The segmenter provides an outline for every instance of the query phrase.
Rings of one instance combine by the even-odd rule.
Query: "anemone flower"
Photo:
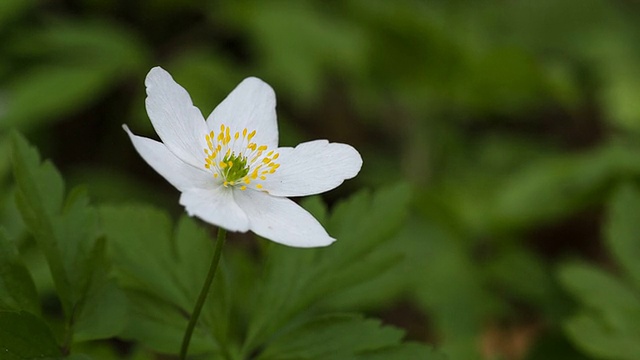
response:
[[[144,81],[147,89],[146,108],[153,126],[162,142],[132,134],[127,125],[123,126],[137,151],[150,166],[181,192],[179,203],[184,206],[188,214],[230,231],[241,232],[251,231],[275,242],[294,247],[315,247],[328,245],[335,241],[312,215],[288,198],[318,194],[336,188],[345,180],[355,177],[363,164],[360,154],[350,145],[317,140],[302,143],[295,147],[278,147],[278,134],[275,93],[269,85],[260,79],[252,77],[245,79],[216,107],[206,120],[194,105],[187,91],[174,81],[170,74],[159,67],[154,67]]]

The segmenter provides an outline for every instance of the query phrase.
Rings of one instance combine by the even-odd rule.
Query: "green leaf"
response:
[[[94,98],[98,89],[103,86],[104,76],[101,70],[93,66],[44,65],[22,74],[14,83],[8,85],[8,107],[0,125],[0,129],[15,127],[26,129],[31,126],[56,119],[56,117],[71,111],[80,104],[88,102]]]
[[[226,12],[228,18],[242,25],[241,29],[247,31],[248,38],[260,53],[262,72],[274,77],[280,77],[281,88],[299,101],[308,101],[318,96],[318,92],[322,87],[322,72],[327,68],[350,69],[354,71],[361,69],[366,58],[366,39],[357,26],[338,17],[328,16],[314,7],[312,2],[293,2],[271,3],[251,2],[253,3],[230,3]],[[334,61],[335,57],[340,58],[339,62]]]
[[[640,167],[635,160],[638,155],[634,152],[614,146],[608,146],[586,153],[550,157],[536,162],[510,177],[498,190],[497,198],[493,200],[496,205],[496,216],[494,220],[497,226],[511,225],[517,227],[526,227],[546,221],[559,218],[587,205],[594,201],[594,197],[599,195],[604,186],[616,175],[622,173],[640,173]]]
[[[7,360],[56,359],[62,359],[62,354],[49,328],[43,320],[27,312],[16,312],[0,311],[0,358]]]
[[[450,359],[442,354],[436,352],[428,346],[418,343],[406,342],[401,344],[378,350],[366,352],[355,357],[355,359],[362,360],[391,360],[395,359],[400,360],[410,359],[433,360],[443,360]]]
[[[0,3],[0,28],[4,27],[7,23],[11,22],[15,18],[27,9],[33,5],[34,1],[30,0],[6,0],[1,2]]]
[[[109,271],[110,264],[107,263],[106,246],[104,239],[100,239],[86,258],[87,265],[91,264],[93,269],[86,269],[91,276],[88,280],[87,288],[82,300],[76,311],[76,320],[74,324],[74,331],[73,340],[77,342],[83,341],[109,338],[121,332],[124,328],[127,321],[127,302],[124,293],[118,288],[114,279],[110,278]]]
[[[459,233],[455,232],[428,218],[418,218],[409,223],[406,229],[409,240],[408,244],[411,258],[407,262],[414,265],[404,272],[411,282],[410,290],[416,297],[423,310],[431,316],[434,328],[448,340],[442,344],[442,351],[453,359],[477,359],[477,334],[481,332],[487,318],[500,310],[500,299],[488,290],[483,275],[473,257],[470,241]]]
[[[56,120],[62,115],[75,111],[81,106],[89,104],[125,76],[138,71],[146,56],[144,47],[132,34],[107,23],[92,22],[74,23],[61,21],[52,24],[33,36],[19,36],[12,40],[15,47],[23,47],[25,52],[43,53],[50,56],[52,60],[39,62],[37,66],[27,68],[21,72],[16,73],[6,86],[6,113],[1,117],[0,130],[15,127],[23,130],[32,126]]]
[[[145,206],[128,206],[124,207],[103,207],[100,212],[105,231],[113,256],[118,279],[132,305],[131,320],[122,336],[137,340],[157,351],[168,353],[177,353],[192,310],[207,273],[213,250],[212,242],[204,230],[196,226],[192,219],[183,217],[174,231],[167,213]],[[224,277],[222,267],[216,277],[210,295],[192,339],[190,354],[217,352],[218,342],[225,341],[224,334],[229,315],[224,287]]]
[[[591,315],[586,315],[582,314],[573,317],[565,324],[565,328],[570,338],[580,347],[587,352],[599,358],[611,359],[630,360],[635,360],[640,352],[640,344],[637,342],[640,337],[640,331],[620,331],[617,329],[612,330],[609,324],[605,323]],[[640,321],[640,317],[636,316],[633,320]]]
[[[640,288],[640,193],[635,187],[625,186],[618,190],[614,195],[609,207],[609,217],[606,229],[606,237],[609,247],[621,266],[626,270],[627,275],[633,282],[638,290]]]
[[[24,221],[34,236],[39,246],[44,253],[50,268],[55,285],[66,313],[69,314],[71,307],[71,285],[67,277],[61,251],[57,243],[54,225],[52,218],[61,209],[64,193],[64,186],[63,181],[59,173],[51,163],[47,161],[41,163],[40,157],[36,149],[30,146],[21,135],[14,132],[12,142],[12,159],[17,187],[16,200]]]
[[[337,238],[337,242],[326,248],[314,249],[297,249],[271,244],[266,254],[267,260],[264,279],[251,297],[254,301],[248,338],[244,350],[249,351],[257,346],[271,334],[284,326],[296,316],[322,303],[327,306],[331,297],[365,281],[380,276],[397,264],[400,259],[397,252],[384,251],[380,245],[391,238],[406,216],[411,190],[407,185],[398,185],[380,190],[373,195],[367,192],[360,192],[337,206],[328,220],[326,226],[329,233]],[[355,301],[369,297],[368,293],[354,294]]]
[[[635,291],[609,274],[587,265],[570,264],[562,267],[559,273],[560,279],[565,288],[584,306],[582,312],[567,321],[565,325],[565,329],[572,340],[583,349],[590,353],[599,357],[621,359],[636,359],[640,349],[640,298]]]
[[[367,320],[357,315],[325,315],[314,318],[299,326],[288,329],[284,334],[280,334],[274,341],[268,344],[264,351],[257,358],[262,360],[275,359],[352,359],[358,355],[399,344],[403,336],[403,331],[390,327],[381,327],[379,320]]]
[[[9,172],[11,171],[11,142],[9,134],[4,133],[0,133],[0,176],[3,177]],[[2,111],[0,108],[0,118],[2,115]]]
[[[13,242],[7,236],[2,228],[0,228],[0,309],[23,310],[36,314],[40,313],[40,307],[38,295],[33,281],[29,272],[23,263]]]
[[[13,135],[13,156],[14,172],[18,189],[16,198],[20,211],[27,226],[45,255],[64,311],[67,329],[74,332],[70,338],[80,341],[111,337],[118,333],[123,326],[126,319],[124,298],[107,274],[109,265],[106,260],[103,241],[98,241],[99,231],[96,210],[90,206],[85,192],[81,189],[74,189],[63,204],[64,185],[59,173],[50,162],[41,163],[37,151],[29,146],[24,138],[17,134]]]

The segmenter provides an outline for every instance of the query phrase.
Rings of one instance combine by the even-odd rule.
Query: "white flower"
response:
[[[358,174],[362,164],[361,155],[349,145],[319,140],[302,143],[295,147],[278,147],[278,132],[275,109],[276,103],[274,91],[268,84],[257,78],[246,78],[218,105],[206,120],[193,104],[187,91],[175,82],[168,72],[156,66],[148,74],[145,81],[147,89],[146,108],[154,128],[162,142],[132,134],[127,126],[123,125],[135,148],[147,163],[181,192],[180,204],[184,206],[188,214],[231,231],[245,232],[250,230],[261,236],[282,244],[298,247],[326,246],[335,241],[312,215],[287,197],[307,196],[330,190]]]

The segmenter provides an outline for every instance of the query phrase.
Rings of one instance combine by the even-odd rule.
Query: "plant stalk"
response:
[[[189,344],[198,319],[205,302],[212,283],[220,260],[223,246],[226,239],[226,230],[222,228],[218,229],[217,239],[211,264],[206,278],[189,321],[187,328],[184,335],[180,352],[180,359],[185,360],[187,356]]]

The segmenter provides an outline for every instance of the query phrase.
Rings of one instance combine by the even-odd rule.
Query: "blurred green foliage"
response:
[[[37,328],[42,352],[54,356],[51,345],[65,342],[51,337],[73,313],[90,324],[103,313],[84,313],[73,305],[83,298],[99,301],[94,294],[123,292],[139,323],[88,328],[73,347],[97,358],[147,358],[151,352],[175,349],[181,311],[187,311],[201,272],[181,266],[184,257],[204,256],[210,236],[190,219],[178,219],[177,193],[137,157],[120,124],[154,137],[144,110],[144,75],[154,65],[165,67],[189,92],[205,116],[242,78],[254,74],[271,84],[277,93],[281,144],[290,145],[319,137],[352,144],[364,155],[362,174],[336,191],[306,203],[340,241],[326,250],[306,253],[255,243],[240,235],[228,242],[225,271],[214,286],[220,293],[230,280],[236,293],[214,299],[194,348],[214,351],[220,339],[232,339],[238,355],[260,348],[265,359],[286,353],[291,358],[326,356],[303,336],[292,338],[291,331],[331,333],[333,328],[372,334],[360,349],[369,356],[408,358],[425,348],[416,344],[397,347],[399,335],[387,325],[405,328],[409,340],[429,343],[452,359],[632,359],[640,339],[637,326],[639,296],[637,260],[640,162],[640,45],[640,5],[629,1],[581,0],[498,1],[230,0],[216,1],[0,0],[0,228],[0,324],[19,318]],[[58,165],[70,189],[83,183],[93,202],[80,190],[66,193],[59,174],[21,142],[12,150],[9,129],[18,129]],[[119,224],[136,217],[151,219],[162,225],[136,228],[144,237]],[[127,344],[80,341],[111,337],[116,332]],[[386,350],[367,347],[377,335],[390,343]],[[105,264],[97,270],[77,272],[88,261]],[[146,324],[163,323],[163,334],[148,333]],[[286,294],[303,292],[309,297],[286,303]],[[361,191],[340,202],[359,187],[380,188],[371,195]],[[132,261],[151,246],[155,255]],[[253,294],[250,299],[228,304],[240,294]],[[0,341],[13,335],[0,326]],[[281,340],[266,339],[280,328]],[[393,208],[390,195],[406,205]],[[279,283],[279,274],[293,274],[297,275]],[[152,318],[155,310],[167,312],[164,318]],[[352,351],[335,342],[335,352]],[[269,307],[270,301],[281,304],[281,312]],[[44,326],[36,316],[41,310],[47,320]],[[13,156],[16,180],[11,175]]]

